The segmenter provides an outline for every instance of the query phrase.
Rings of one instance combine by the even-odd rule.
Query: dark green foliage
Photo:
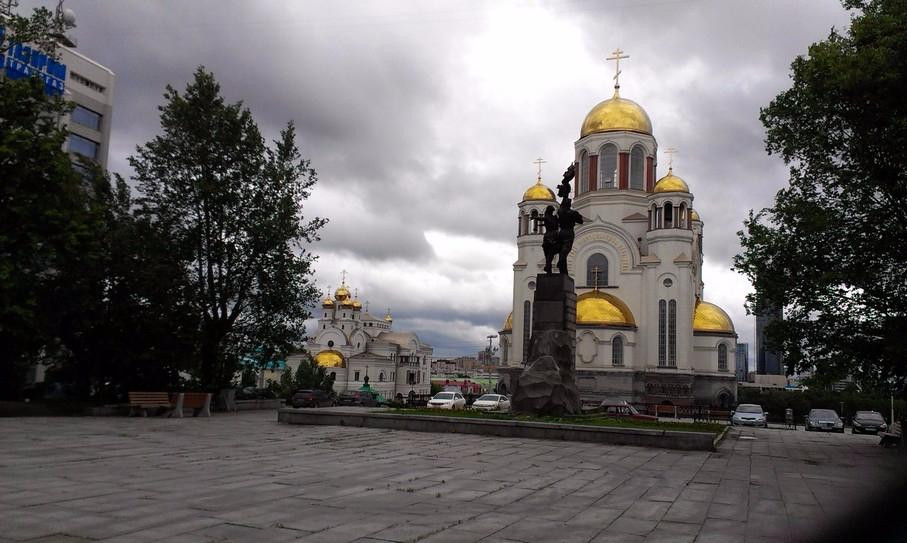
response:
[[[317,179],[307,160],[300,159],[292,123],[288,124],[272,148],[267,147],[249,111],[240,104],[225,104],[214,76],[200,68],[183,94],[168,85],[161,111],[161,134],[143,146],[130,158],[140,189],[139,216],[148,220],[170,244],[169,263],[188,272],[184,302],[191,306],[200,323],[195,339],[198,378],[208,390],[229,387],[244,358],[253,357],[260,366],[287,355],[304,333],[303,322],[310,315],[307,309],[319,296],[311,279],[313,258],[303,244],[317,240],[317,232],[326,221],[318,218],[304,223],[300,207]]]
[[[747,300],[751,311],[763,303],[781,303],[785,308],[785,321],[769,328],[769,341],[780,348],[790,371],[814,368],[819,377],[828,383],[849,374],[868,387],[894,387],[903,393],[907,376],[907,346],[902,337],[907,327],[907,204],[907,100],[907,3],[901,0],[846,1],[845,6],[858,9],[846,34],[832,31],[827,40],[811,45],[807,55],[796,58],[792,65],[792,87],[778,95],[761,113],[769,153],[779,154],[791,168],[789,186],[778,193],[772,208],[750,214],[740,235],[743,252],[735,258],[735,268],[752,280],[756,293]]]
[[[315,363],[311,356],[305,355],[297,368],[295,376],[294,383],[296,389],[317,389],[329,392],[333,392],[333,386],[335,378],[328,369]]]
[[[54,13],[44,7],[34,8],[31,16],[27,18],[14,14],[5,20],[0,21],[0,25],[3,29],[4,39],[0,44],[0,52],[5,52],[13,43],[29,43],[45,54],[54,56],[58,47],[56,36],[63,34],[64,29],[62,21],[55,17]]]
[[[751,403],[761,405],[764,410],[769,412],[771,421],[784,421],[785,408],[793,409],[796,423],[801,424],[810,409],[833,409],[841,416],[849,418],[857,411],[876,411],[882,414],[886,419],[890,419],[890,396],[876,393],[862,393],[854,390],[838,392],[828,390],[811,388],[804,391],[768,390],[763,392],[756,388],[739,387],[738,392],[738,404]],[[894,403],[897,418],[906,412],[907,402],[897,398]],[[842,402],[844,407],[842,412]]]

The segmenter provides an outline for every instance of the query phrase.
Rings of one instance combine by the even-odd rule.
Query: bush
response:
[[[770,390],[762,391],[751,388],[739,388],[738,393],[738,404],[751,403],[761,405],[770,415],[770,419],[779,421],[784,420],[785,409],[789,408],[793,410],[795,421],[801,422],[811,409],[834,409],[841,417],[850,418],[857,411],[868,410],[880,412],[886,419],[890,418],[890,396],[878,393],[862,393],[855,391],[838,392],[818,389],[811,389],[803,391]],[[907,402],[901,399],[896,399],[894,405],[896,417],[901,417],[907,407]],[[841,406],[842,402],[844,406],[843,413]]]

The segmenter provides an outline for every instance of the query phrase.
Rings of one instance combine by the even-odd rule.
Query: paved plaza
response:
[[[891,477],[900,461],[898,452],[880,449],[877,437],[812,433],[775,429],[733,429],[717,452],[686,452],[635,447],[448,434],[416,433],[363,428],[278,425],[274,411],[191,419],[141,418],[0,418],[0,541],[204,542],[208,541],[393,542],[607,542],[628,541],[715,542],[800,540],[848,512]]]

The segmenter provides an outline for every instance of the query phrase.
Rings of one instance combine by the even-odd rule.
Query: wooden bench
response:
[[[881,437],[880,444],[881,446],[887,448],[900,445],[902,441],[902,426],[900,422],[896,422],[891,425],[890,432],[879,433]]]
[[[128,392],[129,399],[130,411],[140,410],[143,416],[147,416],[147,410],[163,408],[170,410],[174,407],[167,392]]]
[[[188,392],[183,393],[178,393],[173,413],[177,418],[183,418],[183,408],[193,409],[193,416],[201,416],[210,417],[211,413],[210,409],[212,396],[212,393]]]
[[[708,422],[726,421],[730,419],[730,411],[724,410],[718,410],[710,409],[706,411],[706,418]]]

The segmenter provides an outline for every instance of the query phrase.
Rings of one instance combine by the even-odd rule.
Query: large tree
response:
[[[844,5],[853,11],[850,28],[842,33],[833,29],[827,39],[809,47],[807,55],[797,57],[792,64],[792,85],[761,111],[768,153],[779,154],[790,168],[789,185],[777,193],[773,207],[750,214],[740,235],[743,251],[735,260],[735,268],[750,278],[756,290],[748,302],[752,312],[763,305],[783,304],[786,319],[769,327],[769,341],[783,352],[789,370],[815,369],[817,376],[827,381],[850,375],[867,385],[904,387],[907,376],[907,345],[903,338],[907,326],[907,100],[907,2],[900,0],[847,0]]]
[[[289,122],[271,148],[267,145],[249,111],[241,103],[225,104],[214,76],[200,67],[182,94],[168,85],[161,111],[161,134],[140,148],[130,160],[139,188],[138,211],[171,241],[171,258],[186,269],[189,282],[187,298],[200,320],[195,344],[199,361],[197,376],[205,387],[214,389],[229,385],[243,360],[253,358],[264,362],[285,356],[304,332],[303,323],[318,295],[311,277],[313,257],[305,245],[314,241],[325,219],[303,220],[302,204],[316,180],[316,174],[296,148],[294,126]]]

